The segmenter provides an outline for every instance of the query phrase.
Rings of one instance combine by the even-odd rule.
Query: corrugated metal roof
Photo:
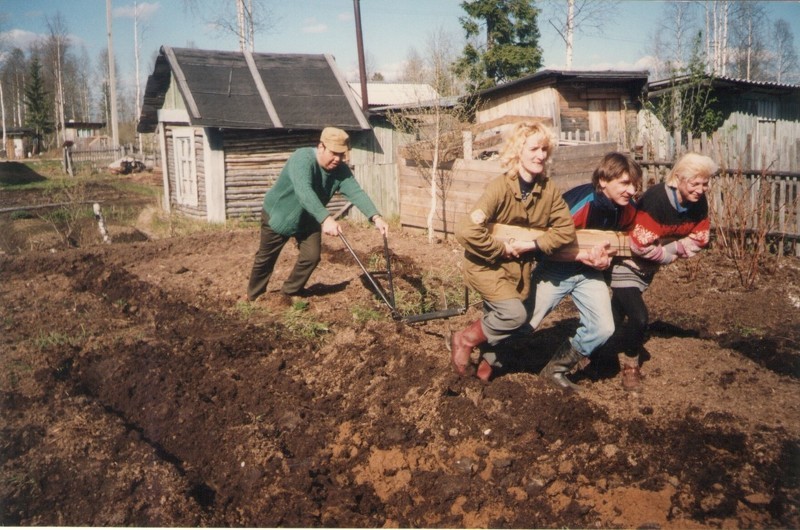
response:
[[[428,84],[414,83],[367,83],[367,98],[370,106],[384,106],[403,105],[415,103],[435,101],[439,98],[439,94],[433,87]],[[353,92],[356,101],[361,105],[361,84],[351,82],[349,85]]]
[[[173,76],[186,105],[191,125],[249,129],[321,129],[329,125],[351,130],[369,129],[369,125],[358,103],[337,68],[331,56],[320,54],[270,54],[174,48],[163,46],[147,84],[138,128],[139,132],[153,132],[157,124],[157,112],[164,103],[164,98]]]
[[[800,89],[800,85],[797,85],[767,81],[748,80],[744,79],[726,76],[707,76],[707,78],[712,80],[716,84],[720,84],[739,85],[745,87],[759,87],[771,89],[781,89],[796,90]],[[687,75],[672,78],[659,80],[649,83],[649,89],[654,90],[661,89],[688,81],[691,77]]]

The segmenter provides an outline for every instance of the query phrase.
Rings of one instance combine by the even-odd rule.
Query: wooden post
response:
[[[744,168],[748,169],[748,170],[753,168],[753,162],[752,151],[753,147],[752,142],[752,134],[747,133],[746,137],[745,152],[744,154],[745,158],[742,163],[743,163]]]
[[[473,160],[473,136],[471,130],[465,130],[462,132],[463,152],[463,158],[466,160]]]

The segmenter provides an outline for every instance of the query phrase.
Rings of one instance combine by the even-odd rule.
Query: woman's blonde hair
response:
[[[682,156],[675,164],[665,180],[666,184],[675,188],[680,180],[689,180],[698,176],[710,179],[716,174],[719,169],[719,165],[709,157],[698,153],[690,152]]]
[[[552,134],[549,128],[541,122],[522,122],[517,124],[508,137],[504,146],[500,154],[501,165],[506,169],[506,174],[517,174],[518,170],[521,152],[524,144],[528,137],[538,134],[542,134],[544,141],[544,148],[548,152],[548,156],[545,162],[545,174],[549,170],[554,144]]]

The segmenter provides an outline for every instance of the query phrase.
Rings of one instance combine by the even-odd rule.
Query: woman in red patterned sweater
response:
[[[630,232],[630,242],[633,258],[622,261],[614,265],[611,272],[612,306],[617,329],[622,329],[623,318],[628,317],[628,329],[624,332],[623,343],[624,348],[620,359],[623,387],[627,390],[636,390],[641,386],[640,355],[646,336],[649,318],[643,295],[661,265],[670,263],[680,258],[690,258],[709,244],[710,226],[706,194],[710,179],[718,172],[718,166],[711,158],[695,153],[687,153],[676,162],[665,181],[648,189],[637,204],[637,212],[633,228]]]

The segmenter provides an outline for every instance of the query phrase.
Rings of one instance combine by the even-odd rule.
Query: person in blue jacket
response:
[[[531,295],[535,301],[530,324],[536,330],[542,320],[569,294],[578,309],[580,323],[574,335],[563,343],[540,373],[559,389],[577,391],[581,388],[569,380],[566,375],[578,365],[587,366],[590,355],[611,337],[615,328],[609,290],[603,272],[611,266],[612,258],[607,245],[568,254],[562,254],[540,261],[533,273]],[[577,229],[591,229],[617,231],[627,231],[633,224],[636,213],[632,200],[640,187],[642,174],[640,166],[627,155],[616,151],[605,155],[593,174],[591,182],[571,189],[563,194]]]
[[[322,132],[318,146],[300,148],[289,157],[275,184],[265,195],[261,217],[260,245],[254,260],[247,290],[248,299],[252,302],[265,292],[275,265],[282,249],[289,239],[294,238],[298,244],[299,256],[293,269],[281,288],[281,292],[286,296],[306,295],[305,285],[320,261],[321,249],[321,235],[338,236],[342,231],[340,224],[331,216],[326,206],[334,194],[339,191],[367,217],[385,237],[388,233],[388,225],[382,218],[374,204],[356,180],[345,160],[349,147],[349,136],[345,131],[334,127],[326,127]]]

